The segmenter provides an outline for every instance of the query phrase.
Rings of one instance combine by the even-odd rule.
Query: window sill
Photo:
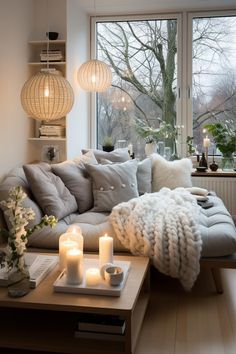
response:
[[[197,172],[194,168],[191,175],[193,176],[202,177],[236,177],[236,171],[223,171],[220,169],[214,172],[208,169],[206,172]]]

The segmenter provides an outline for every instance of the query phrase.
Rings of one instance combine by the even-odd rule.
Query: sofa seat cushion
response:
[[[215,196],[209,196],[209,201],[214,203],[213,207],[206,209],[201,209],[199,220],[199,225],[202,238],[202,257],[215,257],[228,255],[236,252],[236,231],[234,223],[229,213],[223,203],[222,200]]]
[[[35,234],[32,234],[29,239],[28,246],[31,248],[58,249],[59,239],[60,235],[66,232],[66,231],[71,224],[76,224],[81,228],[84,239],[84,248],[85,252],[98,252],[99,246],[99,237],[107,233],[108,235],[113,237],[114,251],[117,252],[127,252],[127,249],[123,246],[117,238],[115,234],[114,230],[112,226],[108,221],[108,213],[100,213],[89,211],[83,214],[73,213],[63,219],[61,219],[55,227],[51,229],[46,227]]]

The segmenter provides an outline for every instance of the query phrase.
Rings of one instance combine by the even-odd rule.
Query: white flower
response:
[[[29,221],[34,219],[35,215],[34,211],[30,208],[26,208],[22,206],[22,201],[27,197],[23,190],[21,186],[13,187],[9,192],[9,198],[5,201],[0,202],[6,209],[5,214],[9,217],[9,221],[11,225],[9,228],[8,243],[6,250],[6,260],[8,265],[10,269],[15,267],[22,271],[24,268],[24,258],[23,256],[26,249],[26,245],[28,241],[28,237],[35,229],[39,229],[46,225],[52,227],[56,225],[57,219],[53,216],[49,216],[45,215],[41,220],[39,224],[35,225],[32,229],[28,228],[27,232],[25,228],[28,225]]]
[[[17,253],[19,256],[23,255],[26,249],[26,247],[25,243],[21,242],[22,243],[16,243],[16,249]]]

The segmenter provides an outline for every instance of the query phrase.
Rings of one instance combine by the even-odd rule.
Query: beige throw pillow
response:
[[[179,160],[172,161],[168,161],[158,154],[151,154],[152,164],[152,192],[158,192],[161,188],[166,187],[172,189],[179,187],[191,187],[192,185],[191,175],[192,169],[192,163],[190,159],[186,158]]]

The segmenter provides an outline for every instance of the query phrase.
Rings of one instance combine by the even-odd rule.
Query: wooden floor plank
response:
[[[195,285],[191,292],[185,292],[177,280],[161,275],[157,272],[152,272],[151,277],[151,296],[150,303],[145,318],[135,354],[225,354],[236,354],[236,270],[227,269],[222,271],[224,294],[220,295],[216,292],[210,269],[203,269],[197,280]]]

